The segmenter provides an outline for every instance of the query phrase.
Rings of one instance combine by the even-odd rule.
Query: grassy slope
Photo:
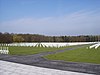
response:
[[[34,54],[42,52],[46,52],[51,51],[64,49],[69,47],[54,48],[50,48],[36,47],[20,47],[12,46],[14,47],[9,47],[10,54],[13,55],[23,55]]]
[[[93,63],[100,64],[100,46],[99,48],[95,50],[96,49],[86,49],[86,47],[82,48],[81,48],[74,50],[68,51],[61,53],[50,55],[44,57],[52,60],[62,60],[67,61],[78,62],[82,62]]]

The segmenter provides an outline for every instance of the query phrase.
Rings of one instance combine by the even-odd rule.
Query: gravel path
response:
[[[72,48],[68,48],[63,50],[59,50],[50,52],[43,52],[38,54],[30,55],[21,55],[23,56],[15,55],[8,55],[0,54],[0,60],[3,60],[13,62],[25,64],[35,66],[44,67],[49,68],[62,70],[69,71],[80,72],[84,73],[88,73],[93,74],[100,75],[100,64],[94,64],[86,63],[72,62],[68,62],[57,60],[51,60],[45,59],[42,57],[46,55],[53,54],[63,52],[67,50],[72,50],[76,48],[80,48],[79,47],[76,47]]]

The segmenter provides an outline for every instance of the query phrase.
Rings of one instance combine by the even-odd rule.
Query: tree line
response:
[[[36,34],[19,34],[9,33],[5,32],[7,33],[1,33],[0,31],[0,43],[8,43],[21,42],[93,42],[100,41],[100,35],[87,35],[73,36],[48,36]]]

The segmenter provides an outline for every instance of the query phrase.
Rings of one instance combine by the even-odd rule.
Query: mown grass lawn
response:
[[[56,47],[50,48],[52,47],[47,48],[41,47],[27,47],[21,46],[23,47],[19,46],[20,47],[16,46],[10,46],[9,49],[9,54],[14,55],[23,55],[36,54],[38,53],[51,51],[58,50],[62,50],[66,48],[69,48],[69,46],[67,47],[55,48]]]
[[[80,48],[73,50],[68,51],[61,53],[54,54],[50,55],[44,57],[47,58],[51,60],[61,60],[75,62],[80,62],[91,63],[100,64],[100,47],[97,49],[92,48],[94,49],[86,49],[86,47],[82,47],[84,48]]]

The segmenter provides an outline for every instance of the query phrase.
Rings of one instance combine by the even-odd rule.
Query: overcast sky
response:
[[[99,34],[100,36],[100,0],[0,0],[0,32],[18,33],[28,33],[35,34],[52,35],[97,35]]]

